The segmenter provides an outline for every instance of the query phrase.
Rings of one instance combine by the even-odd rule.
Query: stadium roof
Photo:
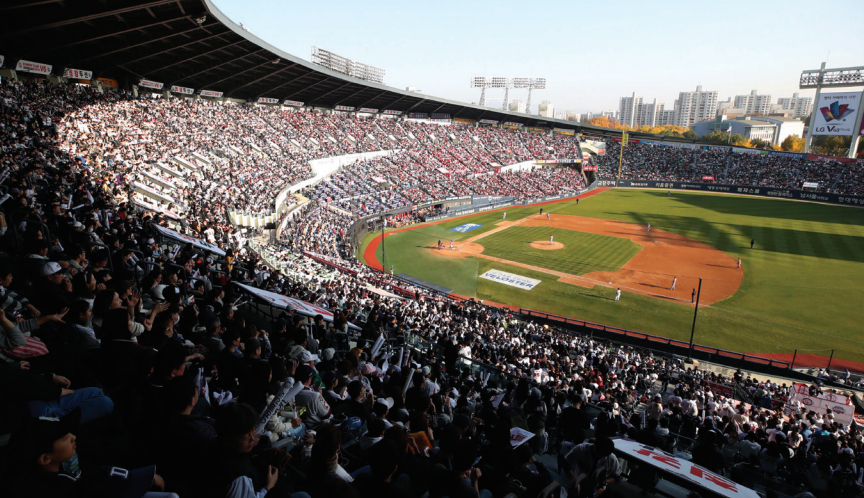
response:
[[[260,39],[232,21],[209,0],[128,0],[107,2],[103,0],[7,0],[0,8],[6,29],[0,32],[0,53],[6,57],[7,68],[20,59],[53,65],[53,74],[61,74],[65,68],[93,71],[95,77],[116,78],[122,86],[129,87],[143,78],[164,83],[167,89],[172,85],[224,92],[225,97],[252,100],[263,97],[300,101],[307,105],[332,108],[336,105],[426,113],[449,113],[452,117],[517,122],[527,126],[562,127],[610,133],[614,131],[572,122],[492,109],[406,91],[353,78],[327,69],[280,50]]]

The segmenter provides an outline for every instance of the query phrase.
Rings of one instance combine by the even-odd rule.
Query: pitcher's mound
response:
[[[549,241],[535,241],[530,243],[530,246],[533,248],[543,250],[555,250],[562,249],[564,246],[561,242],[553,242],[551,245]]]

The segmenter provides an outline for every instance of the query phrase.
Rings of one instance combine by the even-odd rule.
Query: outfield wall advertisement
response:
[[[811,135],[852,136],[860,109],[862,92],[842,92],[834,93],[820,94],[819,99],[814,108],[815,119]]]
[[[628,188],[651,188],[718,192],[753,195],[776,198],[813,201],[827,203],[858,206],[864,207],[864,197],[829,193],[820,193],[791,189],[757,187],[753,187],[732,185],[683,182],[672,182],[637,180],[621,180],[617,186]],[[603,187],[616,187],[616,180],[600,180],[598,186]]]

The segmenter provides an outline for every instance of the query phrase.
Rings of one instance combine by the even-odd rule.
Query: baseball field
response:
[[[693,291],[702,283],[695,342],[736,351],[789,359],[784,353],[829,356],[834,349],[834,358],[864,362],[864,336],[861,324],[864,313],[864,291],[860,285],[864,272],[864,209],[734,195],[648,190],[610,189],[572,200],[533,206],[513,207],[472,216],[388,231],[382,248],[381,234],[367,236],[359,255],[366,264],[379,268],[384,258],[387,271],[406,274],[451,289],[456,294],[524,308],[528,308],[682,340],[689,340],[694,308]]]

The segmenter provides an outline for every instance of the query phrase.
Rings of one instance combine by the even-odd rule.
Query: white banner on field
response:
[[[285,309],[293,309],[298,313],[306,316],[313,317],[320,315],[328,322],[333,322],[333,312],[313,304],[272,292],[242,284],[238,282],[233,282],[249,293],[266,301],[276,308]],[[349,323],[348,326],[356,330],[361,330],[356,325]]]
[[[183,242],[191,244],[195,247],[206,250],[218,255],[223,256],[227,253],[218,247],[203,240],[186,235],[181,234],[173,230],[163,227],[157,225],[153,225],[163,236]]]
[[[819,188],[819,183],[817,182],[804,182],[803,184],[803,188]]]
[[[16,71],[19,71],[32,73],[46,75],[50,75],[52,70],[52,66],[36,62],[29,61],[23,60],[19,60],[16,65]]]
[[[139,86],[152,89],[158,90],[162,90],[164,86],[164,83],[143,79],[139,81]]]
[[[67,78],[76,79],[91,80],[93,75],[92,71],[81,70],[77,69],[66,68],[64,70],[63,77]]]
[[[511,286],[527,290],[531,290],[542,281],[506,272],[492,269],[488,271],[478,277]]]
[[[820,414],[826,414],[829,408],[834,415],[834,419],[844,425],[850,425],[853,419],[855,407],[850,398],[840,394],[825,392],[818,396],[809,396],[809,386],[803,383],[794,383],[792,393],[789,399],[789,405],[796,405],[796,401],[800,402],[802,410],[808,411],[812,410]]]
[[[224,93],[223,92],[207,90],[201,90],[200,95],[204,97],[209,97],[220,98],[222,97]]]
[[[821,94],[814,106],[815,121],[811,131],[812,135],[851,136],[856,123],[856,118],[859,114],[862,92],[842,92],[836,93]]]
[[[615,451],[623,455],[625,459],[635,458],[652,466],[663,470],[691,482],[715,495],[731,498],[760,498],[754,490],[745,487],[717,474],[711,472],[682,458],[677,458],[670,454],[649,446],[643,445],[631,440],[623,439],[613,439]]]
[[[189,95],[193,95],[194,93],[194,89],[192,88],[179,86],[177,85],[172,85],[170,91],[176,93],[184,94]]]

